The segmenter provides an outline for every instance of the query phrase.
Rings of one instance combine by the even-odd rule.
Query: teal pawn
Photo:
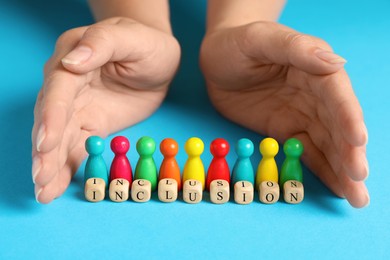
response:
[[[90,178],[100,178],[104,180],[107,186],[108,182],[108,170],[105,162],[101,154],[104,152],[104,141],[101,137],[97,136],[90,136],[85,143],[85,148],[89,155],[86,164],[84,174],[84,181],[86,181]]]
[[[283,186],[285,182],[291,180],[295,180],[303,183],[303,178],[302,169],[300,161],[300,157],[302,154],[304,149],[302,143],[298,139],[294,138],[289,138],[285,143],[283,147],[284,152],[286,156],[285,160],[283,163],[280,176],[280,187],[284,187]]]
[[[254,146],[252,141],[246,138],[242,138],[236,143],[235,150],[238,157],[233,168],[232,175],[232,185],[239,181],[246,181],[251,182],[254,186],[254,170],[250,158],[254,151]]]
[[[138,140],[136,147],[138,154],[139,152],[140,157],[137,163],[135,171],[135,179],[145,179],[151,182],[151,190],[153,191],[157,188],[158,176],[157,169],[156,165],[152,156],[156,149],[156,145],[154,140],[149,137],[143,137]]]

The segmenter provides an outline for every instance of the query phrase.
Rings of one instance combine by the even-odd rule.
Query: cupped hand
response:
[[[63,193],[68,186],[73,175],[86,155],[84,144],[87,137],[95,134],[104,137],[109,134],[135,124],[149,116],[158,108],[165,96],[169,85],[178,67],[180,56],[180,47],[172,35],[125,18],[111,18],[90,26],[73,29],[64,33],[58,40],[54,54],[45,66],[44,84],[38,95],[34,112],[34,125],[32,133],[32,150],[33,162],[32,171],[37,202],[48,203]]]
[[[282,142],[291,137],[295,137],[301,140],[305,148],[302,160],[334,193],[341,197],[345,197],[353,207],[365,207],[369,202],[369,195],[364,182],[368,175],[368,163],[366,157],[366,145],[368,136],[361,108],[354,93],[348,76],[344,68],[345,60],[333,52],[329,45],[322,40],[308,35],[304,35],[282,25],[271,22],[256,22],[240,27],[221,29],[207,34],[202,44],[200,60],[211,100],[220,113],[235,122],[267,136],[271,136]]]

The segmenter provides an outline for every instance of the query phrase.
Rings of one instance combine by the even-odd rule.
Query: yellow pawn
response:
[[[196,137],[191,137],[193,138],[188,139],[184,147],[187,154],[188,158],[185,164],[183,172],[182,183],[188,180],[198,180],[202,185],[203,191],[205,187],[205,169],[202,161],[200,157],[204,150],[204,144],[201,139]]]
[[[258,166],[256,176],[256,188],[259,188],[259,185],[264,181],[270,181],[278,183],[278,170],[276,162],[274,157],[276,156],[279,150],[279,146],[276,140],[272,138],[265,138],[260,144],[259,150],[263,157]]]

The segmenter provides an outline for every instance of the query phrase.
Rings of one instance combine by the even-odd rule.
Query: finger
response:
[[[110,61],[134,61],[142,59],[148,55],[155,45],[155,41],[148,32],[152,29],[140,24],[127,20],[111,20],[99,23],[89,27],[84,33],[75,48],[62,58],[62,63],[64,67],[70,71],[77,73],[85,73],[100,67]],[[156,30],[154,33],[162,33]]]
[[[32,144],[32,152],[36,152],[37,151],[36,146],[37,145],[36,142],[37,137],[38,129],[41,124],[41,118],[40,114],[42,102],[43,94],[43,90],[41,89],[38,94],[34,108],[34,122],[32,130],[31,138]]]
[[[344,169],[346,174],[351,178],[356,181],[360,181],[365,180],[368,176],[368,164],[366,156],[366,151],[365,146],[356,146],[350,145],[344,137],[343,133],[344,129],[337,125],[328,111],[328,109],[320,102],[318,102],[317,109],[317,113],[318,119],[327,131],[331,134],[332,142],[339,156],[340,163]]]
[[[73,120],[68,124],[67,123],[66,129],[59,145],[58,145],[52,150],[48,152],[44,153],[34,153],[33,156],[33,182],[37,185],[41,186],[45,186],[52,181],[65,165],[67,161],[69,156],[71,156],[71,152],[77,144],[77,142],[80,138],[80,130],[79,123]]]
[[[308,75],[296,69],[291,69],[290,77],[288,79],[288,83],[312,94],[309,100],[316,100],[315,111],[311,116],[312,121],[321,121],[325,131],[330,133],[333,145],[335,146],[340,158],[341,163],[349,177],[357,181],[366,179],[368,175],[368,164],[366,156],[365,148],[367,140],[367,130],[364,123],[362,111],[360,106],[354,94],[348,77],[345,71],[343,70],[328,76],[318,76]]]
[[[35,187],[35,193],[37,202],[45,204],[50,203],[54,199],[62,195],[68,187],[72,177],[82,162],[86,155],[84,144],[85,140],[90,134],[86,132],[83,132],[82,136],[76,147],[69,153],[70,155],[65,165],[46,186],[42,186],[38,184]]]
[[[353,207],[357,208],[361,208],[366,206],[369,205],[370,199],[368,191],[363,181],[353,181],[345,172],[341,172],[343,173],[339,174],[339,178],[340,182],[343,187],[344,193],[346,198]]]
[[[338,178],[323,153],[317,147],[306,133],[302,133],[294,136],[294,137],[300,140],[304,147],[304,152],[302,155],[302,160],[309,169],[328,187],[338,196],[343,198],[344,194],[343,190]]]
[[[352,146],[348,146],[346,150],[342,151],[342,155],[343,161],[343,168],[346,173],[352,180],[357,181],[364,181],[368,178],[369,174],[369,167],[366,154],[366,147],[364,146],[358,147]]]
[[[352,206],[358,208],[364,207],[368,205],[370,200],[367,189],[363,182],[359,181],[353,181],[343,169],[341,168],[339,172],[335,172],[331,166],[331,164],[314,142],[312,141],[310,137],[305,134],[300,134],[295,137],[301,140],[305,148],[305,151],[302,156],[302,161],[320,178],[323,183],[331,189],[334,193],[340,197],[345,197]]]
[[[314,37],[297,32],[289,28],[279,24],[267,22],[259,22],[245,26],[244,34],[239,37],[242,49],[247,55],[259,61],[264,64],[275,64],[293,66],[311,74],[323,75],[333,73],[343,68],[347,60],[332,52],[331,48],[322,44]]]
[[[61,141],[65,127],[70,119],[72,114],[74,111],[74,101],[86,84],[86,77],[75,75],[65,71],[55,71],[50,77],[46,79],[43,88],[43,96],[39,111],[37,113],[36,118],[39,123],[36,127],[37,131],[35,139],[36,146],[36,150],[43,153],[48,152],[55,148]]]
[[[70,73],[64,70],[60,62],[60,58],[70,51],[86,29],[86,27],[83,27],[70,30],[61,35],[57,41],[55,51],[53,55],[45,65],[44,71],[45,79],[43,86],[38,96],[34,111],[34,124],[32,137],[33,151],[40,151],[42,147],[44,153],[54,148],[59,140],[58,136],[61,136],[62,131],[57,131],[58,128],[63,130],[61,122],[67,109],[66,105],[69,105],[77,94],[82,85],[74,85],[75,81],[82,79],[82,77],[70,74]],[[46,120],[47,117],[50,121],[55,120],[48,123],[54,126],[58,126],[57,129],[50,130],[46,133],[47,127],[42,121]],[[46,143],[42,143],[46,137],[47,137]],[[56,120],[60,121],[59,125],[55,122]],[[58,103],[55,102],[59,96]],[[53,133],[58,133],[57,137]],[[59,115],[55,116],[58,111]]]
[[[363,207],[369,203],[369,197],[367,189],[363,181],[355,181],[350,177],[351,173],[347,172],[345,169],[342,156],[340,156],[339,151],[333,143],[329,141],[331,138],[323,125],[318,123],[312,125],[308,131],[310,135],[314,145],[323,152],[330,166],[337,177],[342,188],[344,194],[347,199],[353,207]]]
[[[354,146],[359,146],[366,145],[368,138],[367,129],[364,122],[362,110],[358,101],[354,93],[348,76],[344,70],[343,70],[331,75],[319,77],[319,76],[308,77],[308,83],[311,89],[325,105],[330,114],[347,142]]]

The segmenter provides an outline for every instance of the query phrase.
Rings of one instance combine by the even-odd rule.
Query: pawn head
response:
[[[228,154],[229,150],[229,146],[228,142],[224,139],[220,138],[216,138],[218,139],[213,140],[210,146],[210,150],[211,154],[215,157],[224,157]]]
[[[298,139],[294,138],[289,138],[285,143],[283,149],[286,155],[286,156],[295,157],[299,157],[302,155],[303,151],[303,144]]]
[[[167,138],[163,140],[160,145],[160,149],[161,153],[165,156],[169,156],[171,157],[175,156],[178,152],[178,144],[175,140],[170,138]]]
[[[150,137],[144,136],[139,139],[136,145],[137,152],[142,156],[152,155],[155,151],[156,147],[155,141]]]
[[[252,141],[246,138],[243,138],[239,140],[238,141],[235,148],[236,154],[237,152],[238,157],[251,157],[254,151],[254,146]]]
[[[185,149],[186,153],[190,156],[199,156],[203,153],[204,149],[204,145],[203,141],[199,138],[195,137],[192,137],[187,140],[185,144]]]
[[[89,155],[99,155],[103,153],[104,149],[104,141],[101,137],[97,136],[91,136],[86,140],[85,144],[85,148]]]
[[[129,141],[126,137],[122,136],[118,136],[114,138],[113,138],[111,142],[111,150],[116,154],[123,154],[127,153],[130,147],[130,145]]]
[[[277,141],[275,139],[271,138],[264,138],[260,144],[260,153],[264,156],[268,156],[272,157],[276,156],[279,150],[279,146]]]

